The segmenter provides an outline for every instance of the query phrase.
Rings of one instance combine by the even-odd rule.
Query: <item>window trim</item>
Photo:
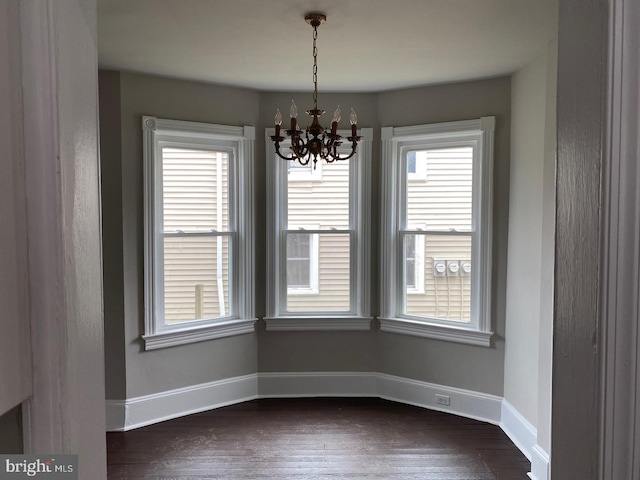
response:
[[[286,189],[278,187],[286,182],[287,168],[286,161],[277,157],[270,136],[274,134],[272,129],[266,129],[265,141],[268,186],[267,193],[267,227],[268,231],[267,252],[267,271],[269,280],[267,287],[267,315],[265,319],[266,331],[340,331],[369,330],[372,318],[370,314],[370,264],[369,260],[370,244],[370,188],[373,128],[361,128],[359,133],[363,138],[358,146],[358,154],[350,161],[356,161],[354,168],[350,169],[350,208],[360,197],[360,209],[352,208],[353,214],[352,223],[355,227],[355,240],[351,242],[356,253],[351,256],[351,270],[354,276],[350,283],[352,304],[350,312],[284,312],[286,289],[280,286],[286,285],[285,271],[283,273],[281,258],[286,258],[281,235],[281,226],[286,223],[281,206],[287,203]],[[352,132],[344,130],[337,133],[344,136],[350,136]],[[319,168],[331,168],[331,165],[323,165]],[[320,231],[310,231],[310,233],[324,233]]]
[[[253,332],[256,319],[254,312],[254,249],[253,176],[255,128],[250,126],[240,127],[161,119],[150,116],[143,116],[144,222],[144,282],[145,318],[143,339],[145,351]],[[197,149],[221,149],[232,153],[234,158],[230,162],[230,178],[234,185],[230,186],[230,222],[234,230],[230,237],[233,252],[230,259],[229,314],[223,317],[196,320],[168,326],[158,314],[164,307],[159,305],[157,276],[163,273],[162,248],[158,245],[156,228],[163,223],[159,216],[162,209],[155,208],[158,195],[157,181],[161,181],[161,173],[158,168],[164,146]]]
[[[381,130],[382,146],[381,190],[382,207],[380,265],[381,310],[380,321],[382,331],[406,334],[489,347],[493,333],[491,329],[491,286],[493,161],[495,117],[483,117],[479,119],[404,127],[386,127]],[[399,233],[405,227],[400,224],[401,200],[399,196],[402,181],[406,181],[406,163],[402,161],[403,151],[419,148],[421,142],[433,146],[450,144],[459,141],[468,141],[477,143],[476,155],[480,158],[474,158],[472,199],[474,212],[472,228],[473,232],[472,264],[476,266],[471,270],[472,281],[476,288],[472,288],[472,318],[469,324],[402,314],[402,282],[397,281],[403,272],[399,242],[402,237]]]

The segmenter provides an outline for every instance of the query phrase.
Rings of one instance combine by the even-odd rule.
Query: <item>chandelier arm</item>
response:
[[[307,156],[308,151],[305,147],[305,143],[298,138],[292,138],[292,142],[296,141],[297,145],[296,144],[295,148],[293,142],[290,148],[293,155],[289,156],[283,155],[280,149],[280,141],[284,139],[282,136],[279,141],[278,138],[274,136],[271,136],[272,141],[274,142],[274,146],[276,154],[282,159],[289,161],[294,161],[298,160],[302,165],[305,165],[309,162],[303,163],[302,159]]]
[[[321,154],[321,158],[322,158],[329,163],[332,163],[336,153],[336,143],[339,143],[340,136],[336,135],[335,136],[330,134],[331,135],[323,135],[322,139],[323,147]]]
[[[340,161],[347,160],[353,157],[357,152],[357,142],[353,141],[355,142],[352,142],[352,149],[351,153],[345,156],[341,156],[338,154],[332,157],[336,161]]]
[[[305,157],[308,153],[308,143],[302,140],[299,135],[294,136],[296,137],[292,137],[292,143],[290,148],[297,158]],[[306,134],[308,140],[308,133],[307,135]]]
[[[349,154],[343,157],[342,156],[338,156],[334,157],[334,160],[337,161],[342,161],[347,160],[353,157],[357,152],[357,150],[355,146],[352,147],[352,152]]]
[[[328,163],[332,163],[336,161],[341,161],[351,159],[357,152],[357,141],[359,141],[362,137],[350,137],[352,151],[349,154],[342,156],[338,153],[337,149],[342,145],[342,137],[338,135],[329,135],[327,136],[323,135],[321,139],[323,147],[319,154],[320,158],[324,160]]]
[[[280,152],[280,147],[279,143],[274,142],[275,147],[275,151],[278,156],[282,159],[290,161],[294,161],[298,159],[298,157],[294,155],[293,155],[290,157],[288,157],[284,155]]]

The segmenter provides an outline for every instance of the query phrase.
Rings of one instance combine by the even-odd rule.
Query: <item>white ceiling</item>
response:
[[[405,87],[492,77],[512,73],[540,54],[557,30],[557,0],[98,0],[99,63],[100,67],[267,90],[312,90],[312,29],[303,19],[306,12],[315,11],[325,13],[329,19],[318,30],[318,82],[320,91],[380,91]]]

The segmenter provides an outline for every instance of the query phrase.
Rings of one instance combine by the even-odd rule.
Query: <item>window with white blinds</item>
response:
[[[278,158],[273,149],[272,142],[267,142],[268,171],[270,185],[269,212],[269,296],[267,330],[306,329],[322,330],[369,329],[370,322],[368,301],[363,301],[368,293],[368,268],[367,255],[368,247],[369,187],[371,143],[371,129],[362,129],[364,138],[358,147],[358,153],[350,159],[314,167],[312,162],[306,167]]]
[[[491,287],[491,204],[494,117],[486,117],[476,120],[410,127],[383,128],[383,163],[382,186],[383,195],[382,288],[381,330],[452,340],[481,345],[489,345],[491,333],[490,305]]]
[[[252,127],[231,127],[165,120],[144,116],[143,123],[145,142],[145,291],[146,297],[145,346],[149,349],[253,331],[252,278],[252,240],[249,234],[252,229],[252,203],[250,183],[252,159]]]

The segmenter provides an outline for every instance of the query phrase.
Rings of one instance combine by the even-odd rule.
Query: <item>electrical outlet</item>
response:
[[[436,394],[435,396],[437,405],[450,406],[450,398],[449,396]]]

